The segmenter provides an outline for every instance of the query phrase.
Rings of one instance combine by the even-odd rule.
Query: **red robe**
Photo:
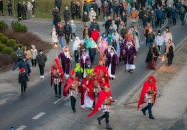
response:
[[[109,91],[110,92],[105,92],[105,90],[102,90],[99,94],[97,102],[94,109],[93,110],[88,116],[89,117],[93,116],[95,114],[100,110],[98,109],[102,107],[101,106],[104,102],[107,97],[112,97],[112,93]]]
[[[51,79],[50,84],[52,87],[53,81],[54,79],[53,74],[55,70],[58,70],[61,75],[60,74],[61,78],[61,82],[63,85],[64,81],[64,72],[60,64],[59,63],[58,58],[55,58],[54,60],[57,67],[56,69],[53,65],[51,68]]]
[[[103,66],[97,65],[94,70],[96,72],[97,72],[99,78],[101,79],[100,71],[103,71],[105,75],[105,82],[109,83],[109,76],[108,72],[106,68],[106,66],[102,65]]]
[[[156,81],[155,77],[151,76],[149,76],[148,81],[145,82],[143,87],[142,90],[138,104],[137,109],[139,109],[142,104],[146,103],[144,100],[145,95],[148,91],[150,86],[157,94]],[[153,83],[151,84],[150,85],[149,79],[153,79]],[[154,96],[154,101],[156,101],[156,93]]]
[[[86,86],[86,88],[90,89],[89,90],[88,95],[92,101],[93,100],[94,100],[93,92],[93,88],[94,82],[91,78],[88,82],[89,83],[85,83],[88,81],[84,78],[82,81],[82,84]],[[85,87],[84,89],[83,87],[83,94],[82,92],[83,96],[82,94],[83,97],[86,91]],[[82,105],[85,103],[81,104],[83,103],[80,104]]]
[[[71,86],[75,80],[78,81],[80,80],[76,77],[77,78],[73,78],[70,76],[71,77],[67,77],[69,78],[67,79],[63,89],[63,96],[65,96],[66,97],[68,93],[69,95],[69,91],[68,91]]]

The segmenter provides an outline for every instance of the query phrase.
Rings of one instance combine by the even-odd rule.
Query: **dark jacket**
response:
[[[89,20],[88,14],[83,14],[82,21],[83,22],[88,22]]]
[[[60,0],[55,0],[55,6],[57,6],[60,10],[60,8],[62,5],[62,1]]]
[[[162,19],[164,16],[162,15],[164,15],[162,10],[160,9],[161,10],[156,10],[156,15],[158,19]]]
[[[93,5],[91,6],[96,13],[97,15],[97,7],[98,9],[96,2],[95,4],[91,4]]]
[[[91,37],[91,32],[89,28],[88,31],[88,36]],[[85,28],[83,31],[83,40],[85,37]]]
[[[47,60],[47,58],[45,54],[44,53],[40,54],[40,52],[36,57],[36,58],[38,65],[45,65],[45,63]]]
[[[76,13],[76,6],[74,2],[71,2],[71,13],[74,14]]]
[[[22,3],[22,11],[25,12],[27,11],[27,5],[25,4],[23,5]]]
[[[121,15],[121,19],[125,24],[127,21],[127,15]]]
[[[27,73],[23,72],[22,74],[20,71],[18,78],[18,83],[21,83],[19,84],[24,83],[28,83],[26,82],[30,80],[29,79],[27,75]]]
[[[64,29],[62,28],[58,28],[57,30],[58,38],[60,36],[64,36]]]
[[[64,26],[64,30],[65,34],[71,34],[72,33],[72,29],[70,24],[65,24]]]
[[[17,11],[22,11],[22,7],[21,3],[18,3],[17,6]]]
[[[123,38],[124,38],[127,33],[127,29],[122,28],[120,33]]]
[[[107,20],[105,24],[105,28],[107,31],[112,23],[112,20]]]
[[[12,3],[8,3],[7,8],[8,6],[8,10],[12,10]]]
[[[64,13],[64,21],[69,21],[70,19],[70,11],[69,10],[65,10]]]
[[[95,28],[96,29],[100,32],[99,24],[97,22],[93,23],[95,22],[91,22],[90,27],[90,31],[91,31]]]
[[[30,65],[27,60],[23,61],[25,60],[23,60],[19,61],[13,68],[13,72],[18,66],[20,70],[20,68],[24,68],[26,73],[28,74],[31,73]]]

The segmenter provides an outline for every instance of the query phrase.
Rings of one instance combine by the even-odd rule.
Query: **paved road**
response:
[[[86,116],[89,110],[82,111],[79,107],[80,101],[77,101],[77,106],[78,110],[76,114],[73,114],[70,108],[70,103],[69,99],[57,102],[58,98],[55,98],[53,88],[49,88],[49,82],[50,78],[48,74],[44,80],[40,80],[38,83],[28,90],[25,96],[21,96],[17,95],[14,100],[10,100],[8,103],[0,105],[0,112],[1,110],[0,117],[1,122],[0,125],[0,130],[6,130],[10,128],[8,127],[14,126],[14,128],[17,128],[29,130],[41,130],[45,129],[47,130],[51,129],[58,130],[74,130],[72,129],[78,130],[95,129],[93,128],[89,128],[89,123],[95,123],[93,118],[88,119]],[[133,74],[130,74],[124,71],[124,64],[120,64],[117,69],[116,75],[116,79],[111,82],[112,88],[113,98],[119,98],[123,96],[133,89],[133,88],[149,74],[155,71],[145,69],[145,59],[148,49],[145,45],[145,43],[143,43],[140,48],[138,54],[137,58],[135,62],[136,68]],[[51,41],[51,38],[45,36],[51,33],[51,24],[47,22],[44,23],[40,22],[25,21],[27,22],[23,22],[28,26],[29,30],[37,34],[42,37],[42,35],[46,37],[47,41]],[[170,28],[172,33],[175,45],[178,45],[183,39],[187,33],[186,27],[179,25]],[[79,36],[81,36],[83,27],[79,24],[77,31]],[[143,41],[143,35],[140,40]]]

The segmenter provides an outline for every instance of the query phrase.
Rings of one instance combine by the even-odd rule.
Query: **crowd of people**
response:
[[[146,5],[146,1],[134,1],[129,0],[119,3],[115,0],[113,3],[109,0],[106,1],[102,0],[97,0],[87,3],[85,0],[83,7],[83,13],[82,17],[84,28],[82,32],[83,36],[81,39],[76,34],[76,25],[73,20],[76,16],[79,20],[81,17],[81,11],[80,4],[73,1],[71,1],[70,10],[66,6],[63,12],[65,24],[61,22],[60,10],[61,8],[57,6],[53,9],[53,26],[51,34],[53,44],[55,49],[61,48],[61,51],[54,60],[54,64],[51,68],[51,80],[50,85],[54,86],[55,96],[61,98],[62,96],[66,97],[70,96],[72,110],[75,114],[76,110],[76,102],[79,92],[81,101],[80,105],[82,109],[88,108],[93,110],[87,117],[90,117],[101,109],[105,114],[97,119],[100,125],[101,121],[104,117],[106,121],[106,128],[111,129],[109,122],[109,114],[111,103],[115,101],[112,97],[110,81],[115,79],[116,68],[118,64],[124,62],[126,71],[131,75],[136,67],[134,62],[140,50],[140,36],[139,29],[143,29],[146,45],[149,49],[145,60],[147,68],[156,69],[156,65],[157,59],[166,56],[168,60],[167,65],[171,66],[174,55],[175,47],[173,41],[172,33],[170,31],[169,27],[166,27],[164,31],[159,30],[167,18],[168,24],[176,25],[177,17],[179,15],[182,25],[185,23],[186,6],[183,1],[178,1],[172,2],[171,0],[165,1],[154,1],[148,0]],[[29,59],[32,59],[32,66],[36,66],[37,62],[40,69],[40,78],[44,78],[44,69],[47,58],[43,53],[41,49],[37,55],[37,51],[33,45],[30,57],[27,48],[24,53],[19,47],[16,53],[18,57],[19,62],[14,68],[14,69],[19,66],[20,70],[20,77],[26,77],[19,81],[22,87],[21,92],[24,93],[28,76],[30,72]],[[143,115],[148,108],[150,119],[154,119],[151,110],[155,100],[149,100],[151,96],[155,98],[156,92],[156,87],[155,85],[156,81],[154,77],[149,77],[148,82],[149,86],[146,85],[142,95],[148,99],[148,106],[142,110]],[[100,25],[97,21],[99,15],[101,15],[101,7],[102,9],[104,21],[102,27],[106,28],[102,33]],[[97,65],[95,58],[98,51],[99,55],[99,62]],[[130,21],[131,26],[127,28],[127,21]],[[72,65],[73,59],[76,65],[74,69]],[[154,31],[157,28],[158,30],[155,35]],[[140,101],[139,106],[144,102]],[[72,49],[69,45],[72,44]]]

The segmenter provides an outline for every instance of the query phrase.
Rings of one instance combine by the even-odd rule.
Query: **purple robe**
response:
[[[69,74],[68,75],[70,74],[71,63],[71,59],[65,57],[65,74]]]
[[[81,68],[83,68],[84,69],[87,65],[91,63],[90,57],[88,56],[86,56],[85,63],[84,62],[83,56],[81,56],[79,60],[79,61]]]
[[[127,64],[134,64],[134,55],[135,57],[137,53],[134,45],[131,45],[129,49],[127,44],[124,49],[125,51],[124,55],[123,53],[124,62],[125,64],[129,63]]]
[[[64,52],[61,52],[58,56],[59,59],[61,59],[61,63],[63,71],[65,71],[65,62],[66,58]]]
[[[110,63],[111,65],[111,74],[114,75],[115,75],[116,66],[118,63],[118,57],[116,53],[115,52],[111,58],[111,56],[110,52],[107,56],[107,62],[106,60],[107,64],[107,68],[109,68]]]

